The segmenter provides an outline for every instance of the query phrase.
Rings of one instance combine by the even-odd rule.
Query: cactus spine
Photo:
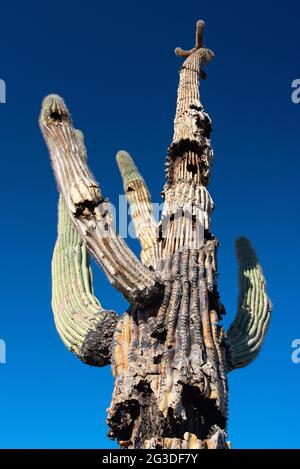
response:
[[[211,231],[211,216],[214,205],[207,188],[213,155],[210,142],[211,120],[201,104],[199,91],[200,79],[207,78],[203,68],[214,56],[213,52],[203,46],[203,21],[197,22],[195,47],[187,51],[177,47],[176,54],[185,58],[180,71],[173,139],[166,158],[166,181],[163,192],[164,206],[159,224],[154,219],[149,191],[130,155],[122,150],[116,155],[136,232],[141,245],[141,261],[137,259],[114,230],[108,203],[88,168],[82,134],[74,129],[69,112],[62,98],[52,94],[43,101],[40,119],[40,126],[47,144],[60,193],[58,235],[52,263],[53,279],[53,310],[57,329],[67,347],[87,363],[100,366],[111,362],[115,385],[108,416],[109,436],[118,440],[120,446],[130,448],[228,448],[226,428],[228,400],[227,373],[252,361],[258,354],[269,323],[271,307],[266,293],[263,273],[250,243],[243,237],[237,243],[240,294],[237,314],[227,333],[220,323],[224,310],[219,298],[217,283],[217,240]],[[103,309],[93,293],[88,251],[93,255],[111,282],[131,304],[128,310],[119,317],[114,311]]]

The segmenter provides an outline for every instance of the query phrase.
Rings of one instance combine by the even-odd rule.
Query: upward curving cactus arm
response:
[[[197,49],[203,47],[203,33],[204,25],[205,25],[203,20],[198,20],[196,24],[196,31],[195,44],[195,48]]]
[[[267,295],[265,281],[262,270],[255,253],[249,241],[245,238],[239,238],[236,243],[236,248],[239,265],[239,288],[238,311],[236,316],[227,333],[226,343],[227,347],[227,365],[228,371],[245,366],[255,359],[259,352],[261,347],[269,324],[271,312],[271,303]]]
[[[144,303],[155,301],[161,294],[161,287],[154,273],[147,269],[133,254],[124,242],[115,232],[108,201],[103,198],[99,187],[91,173],[85,161],[81,156],[81,147],[78,143],[76,133],[73,127],[70,114],[62,98],[56,95],[49,95],[43,102],[40,118],[40,127],[48,147],[58,187],[65,200],[69,214],[84,242],[102,268],[110,282],[120,291],[129,302],[140,302]]]
[[[119,151],[116,156],[117,163],[123,180],[124,190],[128,201],[130,205],[131,215],[134,225],[136,233],[142,247],[141,258],[142,262],[149,267],[153,262],[154,248],[156,244],[156,236],[157,224],[154,218],[150,194],[145,182],[129,153],[125,151]]]
[[[69,215],[64,199],[60,195],[58,210],[58,235],[54,250],[52,262],[52,306],[56,328],[62,340],[68,349],[77,355],[84,362],[96,366],[103,366],[110,363],[111,347],[112,340],[119,316],[114,311],[104,310],[93,294],[92,275],[87,249]]]

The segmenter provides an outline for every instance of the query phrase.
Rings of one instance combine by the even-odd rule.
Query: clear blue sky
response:
[[[1,28],[0,77],[7,83],[7,104],[0,106],[1,195],[1,290],[0,337],[7,342],[7,365],[0,365],[0,446],[13,448],[98,447],[116,447],[107,437],[105,417],[113,385],[109,368],[93,368],[83,364],[65,349],[54,328],[50,303],[51,293],[50,263],[56,235],[56,212],[57,194],[46,148],[37,124],[41,100],[48,92],[60,93],[66,100],[77,126],[85,133],[90,165],[106,194],[115,204],[123,188],[115,162],[116,150],[125,149],[131,152],[145,177],[156,202],[164,181],[164,159],[171,139],[180,61],[172,52],[177,45],[187,48],[193,46],[195,21],[202,17],[206,20],[205,44],[216,52],[216,60],[207,67],[208,79],[202,86],[202,101],[213,120],[213,142],[215,160],[210,191],[216,204],[212,229],[221,242],[219,253],[220,291],[227,310],[226,328],[235,314],[237,294],[237,269],[233,244],[236,236],[245,235],[252,240],[265,271],[270,295],[274,305],[273,317],[264,348],[254,364],[230,374],[229,438],[234,447],[299,448],[300,365],[291,362],[291,341],[300,337],[299,302],[299,139],[300,105],[291,103],[291,81],[300,77],[299,51],[300,35],[300,1],[183,1],[84,1],[12,1],[1,4]],[[95,290],[104,306],[123,312],[127,303],[109,286],[98,268],[95,272]],[[136,241],[129,244],[137,250]]]

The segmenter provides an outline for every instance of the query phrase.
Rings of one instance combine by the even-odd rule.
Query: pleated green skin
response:
[[[52,262],[52,306],[56,328],[66,347],[85,362],[93,365],[102,366],[110,362],[110,344],[118,317],[115,312],[104,310],[94,294],[92,283],[92,274],[87,250],[76,228],[70,218],[63,197],[60,195],[58,210],[58,235],[54,250]]]
[[[128,186],[131,182],[140,181],[145,182],[129,153],[121,149],[116,156],[116,160],[123,179],[124,189],[126,192]]]
[[[236,248],[239,265],[239,287],[238,310],[237,314],[227,333],[228,365],[228,371],[245,366],[254,360],[258,354],[265,337],[266,332],[270,321],[271,307],[271,303],[267,295],[265,281],[262,270],[251,244],[246,238],[239,238],[236,243]]]

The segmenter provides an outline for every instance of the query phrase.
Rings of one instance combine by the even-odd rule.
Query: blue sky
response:
[[[109,367],[101,369],[84,365],[64,348],[54,328],[50,303],[51,293],[50,263],[56,235],[56,215],[57,193],[46,149],[37,124],[41,100],[47,93],[56,92],[64,97],[73,115],[75,125],[85,133],[90,165],[105,193],[115,204],[123,188],[115,162],[115,152],[122,148],[131,152],[149,185],[154,201],[159,201],[159,194],[164,182],[164,158],[171,139],[180,61],[172,52],[176,46],[193,47],[195,21],[202,17],[206,20],[205,44],[214,50],[217,59],[207,67],[208,77],[201,90],[202,100],[213,121],[213,143],[215,158],[210,191],[216,205],[213,220],[213,230],[221,243],[219,251],[220,293],[228,313],[224,321],[226,328],[235,315],[237,296],[237,267],[233,247],[236,236],[245,235],[252,240],[267,276],[269,294],[274,306],[272,322],[261,354],[253,364],[230,375],[229,438],[234,448],[299,448],[300,386],[300,366],[291,362],[291,341],[300,337],[299,302],[299,183],[300,177],[299,144],[300,105],[291,102],[291,82],[300,76],[299,52],[300,6],[298,1],[184,1],[105,2],[85,1],[17,2],[13,0],[1,4],[1,27],[0,76],[7,84],[7,103],[0,106],[0,133],[2,210],[0,339],[5,339],[7,347],[7,363],[0,366],[0,447],[45,448],[111,448],[117,446],[106,437],[105,417],[113,386]],[[95,271],[95,290],[104,306],[123,312],[127,303],[109,285],[97,267]],[[138,244],[131,240],[130,245],[137,253]]]

